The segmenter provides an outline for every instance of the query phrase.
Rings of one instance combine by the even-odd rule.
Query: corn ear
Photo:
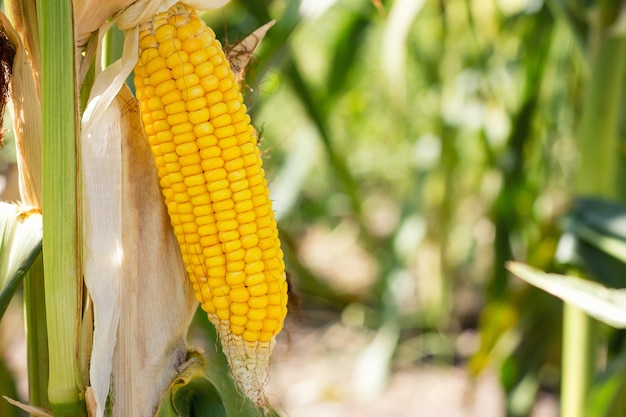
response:
[[[152,151],[171,222],[197,299],[218,331],[223,348],[239,386],[245,394],[261,407],[267,405],[264,389],[271,350],[282,327],[287,310],[287,286],[282,252],[256,137],[234,75],[218,40],[193,9],[178,2],[166,11],[155,15],[139,27],[139,59],[135,69],[135,84],[142,118]]]

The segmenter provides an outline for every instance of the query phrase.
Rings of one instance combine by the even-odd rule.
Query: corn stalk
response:
[[[77,172],[77,117],[75,87],[74,39],[71,0],[59,1],[42,1],[38,10],[38,21],[40,26],[42,61],[41,85],[42,97],[43,196],[42,207],[44,213],[44,266],[46,303],[50,357],[50,374],[48,388],[49,399],[56,416],[75,416],[86,415],[84,401],[80,399],[81,388],[79,384],[82,379],[77,358],[77,346],[81,300],[82,282],[79,263]]]

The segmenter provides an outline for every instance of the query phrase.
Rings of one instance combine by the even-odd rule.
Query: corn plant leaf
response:
[[[2,274],[0,278],[0,319],[1,319],[10,301],[30,266],[42,249],[42,220],[41,215],[36,213],[20,215],[18,207],[12,204],[0,203],[0,230],[2,237],[0,244],[0,270]]]
[[[155,416],[158,417],[198,417],[202,416],[221,417],[227,417],[226,409],[221,395],[217,388],[207,377],[203,364],[202,357],[196,353],[191,353],[186,367],[183,371],[172,383],[166,392]]]
[[[626,206],[620,203],[597,198],[587,197],[583,197],[577,199],[574,203],[571,216],[599,233],[617,238],[626,242]]]
[[[526,265],[515,262],[509,262],[506,267],[514,274],[531,284],[581,309],[594,318],[617,328],[626,328],[626,290],[620,289],[610,289],[596,282],[581,279],[576,277],[553,274],[549,274]]]
[[[346,17],[344,26],[341,30],[341,34],[336,38],[337,43],[334,47],[333,54],[329,71],[327,90],[333,97],[337,97],[343,90],[349,77],[358,61],[357,57],[365,43],[366,38],[365,34],[372,24],[372,20],[367,12],[358,12]],[[371,10],[370,8],[365,10]]]
[[[572,212],[566,223],[566,229],[581,239],[596,247],[606,253],[626,263],[626,206],[618,203],[601,199],[591,198],[580,198],[575,203],[573,207]]]
[[[601,282],[610,287],[625,287],[624,277],[626,273],[626,207],[618,203],[596,198],[579,198],[575,202],[570,213],[566,218],[564,224],[565,232],[561,238],[556,256],[558,261],[564,264],[573,265],[589,271]]]
[[[386,26],[383,38],[382,59],[382,68],[385,76],[390,87],[390,93],[394,96],[398,96],[404,99],[406,88],[404,81],[406,78],[406,59],[408,47],[407,39],[411,28],[425,2],[417,0],[401,0],[395,2],[391,10]]]

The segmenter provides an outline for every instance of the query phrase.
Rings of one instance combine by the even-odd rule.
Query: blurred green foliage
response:
[[[576,132],[598,31],[593,22],[611,23],[618,14],[612,2],[443,0],[429,2],[396,0],[278,1],[239,1],[234,1],[222,16],[206,16],[231,44],[271,18],[278,24],[269,32],[248,73],[245,90],[262,143],[288,263],[308,314],[328,308],[361,318],[360,325],[374,330],[390,324],[400,330],[396,354],[387,366],[430,358],[444,362],[461,361],[476,375],[487,367],[497,367],[508,399],[508,415],[528,415],[540,390],[558,391],[561,344],[561,302],[511,278],[504,266],[505,260],[519,259],[544,269],[554,269],[554,255],[560,234],[559,218],[567,211],[575,190]],[[476,349],[456,349],[460,336],[479,333],[480,346]],[[431,335],[442,335],[447,348],[430,349]]]

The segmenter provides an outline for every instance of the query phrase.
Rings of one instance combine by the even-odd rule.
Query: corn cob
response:
[[[139,26],[139,59],[136,65],[134,80],[142,118],[151,147],[168,211],[196,297],[219,333],[222,345],[240,389],[257,404],[265,407],[266,399],[263,389],[270,354],[287,312],[287,286],[282,252],[256,137],[232,71],[218,40],[193,9],[178,2],[165,12],[157,14]]]

